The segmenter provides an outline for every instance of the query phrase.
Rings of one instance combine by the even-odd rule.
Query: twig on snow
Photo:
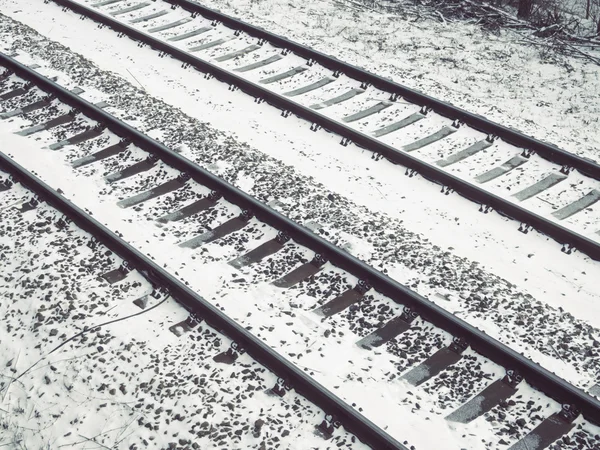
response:
[[[140,83],[138,79],[129,71],[130,70],[126,68],[127,71],[134,79],[142,88],[142,90],[146,91],[145,87]]]
[[[344,27],[333,36],[337,36],[339,35],[348,28],[347,27],[346,25],[345,27]]]
[[[134,420],[133,418],[125,427],[122,427],[122,429],[120,433],[115,439],[115,443],[113,444],[113,448],[118,448],[119,444],[128,437],[131,433],[127,435],[121,439],[119,439],[125,432],[134,421],[138,420],[138,417],[134,416]]]
[[[446,25],[448,24],[442,13],[438,11],[436,11],[438,15],[439,15],[442,20],[445,26]]]
[[[111,450],[111,448],[103,444],[96,441],[95,440],[94,438],[88,438],[78,433],[79,436],[87,440],[82,442],[93,442],[96,444],[109,450]]]
[[[593,56],[575,47],[574,45],[570,44],[566,44],[569,49],[574,52],[588,59],[598,65],[600,65],[600,58],[596,57]]]
[[[549,345],[556,354],[560,360],[564,362],[563,358],[560,355],[553,345],[549,343],[548,345]]]
[[[41,358],[18,376],[17,375],[16,380],[21,378],[38,364],[50,355],[68,343],[81,336],[89,332],[97,330],[104,326],[129,319],[146,313],[156,308],[161,305],[168,300],[169,296],[165,296],[165,298],[156,304],[149,308],[137,313],[131,315],[116,319],[94,326],[87,328],[80,332],[74,335],[57,346]]]

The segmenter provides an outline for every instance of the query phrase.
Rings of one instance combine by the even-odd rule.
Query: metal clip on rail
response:
[[[118,270],[125,275],[126,275],[131,272],[134,268],[133,267],[128,261],[124,260],[120,266]]]
[[[145,160],[146,162],[150,164],[154,164],[158,162],[160,158],[156,155],[154,154],[150,154]]]
[[[328,261],[324,256],[320,254],[316,254],[311,261],[311,264],[317,267],[321,267],[327,263]]]
[[[562,248],[561,249],[562,252],[567,254],[571,254],[576,251],[576,249],[573,245],[569,244],[563,244]]]
[[[191,179],[191,175],[185,172],[181,172],[177,177],[177,180],[182,183],[185,183]]]
[[[341,423],[337,420],[335,416],[331,414],[326,414],[324,419],[321,423],[317,428],[323,435],[327,439],[331,438],[335,430],[341,426]]]
[[[288,242],[291,238],[285,231],[279,231],[275,239],[280,244],[284,244]]]
[[[71,220],[66,216],[61,216],[63,217],[59,218],[55,225],[59,230],[62,230],[68,227],[68,226],[71,222]]]
[[[531,225],[524,223],[520,223],[518,230],[524,234],[526,234],[533,229]]]
[[[32,210],[38,207],[43,201],[43,199],[42,199],[36,195],[32,197],[29,201],[24,203],[21,207],[20,210],[22,213],[25,212]]]
[[[236,342],[232,342],[230,347],[227,352],[228,354],[232,356],[235,361],[238,357],[246,353],[246,350],[241,345]]]
[[[247,222],[251,220],[254,216],[254,215],[251,210],[245,209],[240,213],[239,218],[245,222]]]
[[[14,185],[15,181],[11,175],[4,180],[0,182],[0,191],[8,190],[9,189]]]
[[[510,370],[507,370],[505,375],[503,379],[504,382],[510,386],[510,387],[515,388],[522,382],[523,378],[521,374],[516,370],[512,369],[508,369]]]
[[[210,200],[215,202],[222,198],[222,193],[218,191],[211,191],[207,196]]]
[[[187,323],[188,327],[192,329],[196,327],[201,323],[203,319],[196,313],[192,311],[186,320],[186,325]]]
[[[95,250],[98,246],[99,245],[99,241],[94,237],[91,237],[87,244],[86,244],[88,248],[92,249],[90,250]]]
[[[560,170],[560,174],[561,173],[565,175],[568,175],[575,169],[571,166],[567,165],[563,165]]]
[[[119,141],[118,145],[121,147],[125,148],[131,144],[132,142],[130,138],[123,138]]]
[[[242,355],[247,352],[241,345],[234,341],[233,341],[230,346],[228,350],[217,355],[213,359],[215,362],[227,364],[232,364],[238,359],[240,355]]]
[[[170,293],[167,287],[163,286],[154,286],[153,289],[152,293],[150,294],[153,298],[158,299],[163,298],[169,295],[170,295]]]
[[[469,347],[468,343],[462,338],[458,337],[455,337],[449,347],[452,351],[460,355],[461,354]]]
[[[361,295],[363,295],[367,292],[372,288],[368,281],[360,279],[357,283],[357,285],[353,289]]]
[[[529,159],[535,152],[534,150],[528,149],[524,149],[522,153],[521,154],[522,157]]]
[[[352,143],[351,139],[344,137],[343,137],[340,143],[341,145],[346,147]]]
[[[575,405],[563,404],[560,412],[559,417],[567,423],[571,423],[575,421],[579,416],[580,412]]]
[[[286,393],[292,389],[292,387],[288,381],[280,377],[277,380],[275,385],[271,390],[272,393],[280,397],[284,397]]]
[[[416,319],[419,315],[418,312],[411,308],[407,306],[405,306],[402,313],[401,314],[400,318],[405,322],[409,324],[412,324]]]

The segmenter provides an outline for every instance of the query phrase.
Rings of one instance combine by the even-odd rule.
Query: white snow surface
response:
[[[92,60],[104,70],[113,71],[135,84],[141,83],[148,94],[180,108],[186,114],[207,122],[214,128],[238,134],[236,138],[247,142],[265,154],[293,168],[298,176],[307,177],[313,184],[320,183],[336,195],[366,206],[370,212],[388,216],[410,230],[425,234],[436,245],[456,254],[481,263],[486,270],[506,278],[510,282],[495,279],[505,289],[517,291],[519,301],[537,300],[568,311],[581,321],[587,321],[596,327],[600,321],[597,298],[597,263],[577,255],[566,256],[557,249],[557,244],[542,237],[508,232],[512,224],[499,217],[478,215],[465,200],[441,196],[425,181],[398,177],[398,168],[384,163],[374,163],[357,149],[339,147],[335,137],[309,133],[306,124],[293,118],[283,122],[269,106],[257,108],[246,96],[228,93],[224,85],[178,69],[178,62],[158,59],[151,51],[137,48],[130,40],[118,40],[109,30],[98,30],[69,13],[61,15],[55,6],[6,0],[0,3],[2,12],[32,26],[44,34],[68,46]],[[532,331],[521,328],[515,336],[507,336],[503,324],[469,312],[462,299],[473,298],[468,290],[426,282],[428,277],[417,262],[413,267],[381,260],[379,252],[367,239],[354,235],[351,229],[338,229],[327,222],[328,214],[315,219],[355,255],[386,268],[391,276],[414,287],[419,292],[495,336],[509,341],[514,348],[531,352],[529,344],[514,338]],[[92,179],[80,193],[65,188],[66,180],[83,187],[81,177],[74,177],[56,156],[3,132],[2,141],[23,152],[10,151],[18,161],[37,171],[48,181],[103,217],[110,211],[110,223],[133,241],[157,234],[153,226],[141,227],[139,221],[127,226],[130,216],[116,212],[112,200],[101,199],[106,192]],[[380,386],[385,376],[372,380],[384,404],[376,401],[365,384],[343,383],[344,395],[352,394],[370,417],[378,423],[393,427],[399,417],[415,426],[396,430],[398,439],[407,439],[418,448],[439,448],[439,436],[424,436],[418,426],[423,418],[411,408],[396,405],[392,415],[383,398],[398,398],[405,389],[396,385],[383,394]],[[301,221],[306,220],[304,205],[293,204],[299,199],[278,198],[278,191],[263,192],[255,171],[237,167],[236,162],[206,154],[203,164],[240,187],[267,200],[277,200],[284,213],[297,212]],[[221,280],[228,266],[216,263],[211,270],[219,280],[211,288],[202,282],[197,287],[214,293],[221,304],[219,295],[228,294],[228,313],[239,321],[265,298],[278,298],[273,288],[263,284],[249,294],[257,300],[240,303],[237,290]],[[448,448],[476,448],[481,439],[496,443],[492,426],[479,423],[472,425],[474,437],[465,436],[465,429],[451,430],[435,414],[427,418],[436,422],[436,430],[446,430]],[[584,388],[595,379],[596,369],[583,370],[556,359],[557,349],[545,353],[534,352],[540,363]],[[347,355],[335,346],[328,346],[328,359],[333,367],[365,359],[352,346],[353,339],[344,339]],[[135,117],[128,115],[127,120],[156,138],[173,142],[173,136],[156,126],[143,111]],[[172,238],[167,237],[164,244],[144,248],[165,261],[173,259]],[[86,98],[107,98],[91,89],[95,80],[80,77],[86,70],[75,65],[65,70],[79,74],[78,84],[85,82]],[[447,256],[440,256],[438,262],[450,271],[457,271],[468,280],[469,276]],[[119,85],[110,102],[123,108],[129,103]],[[219,259],[233,255],[231,249],[212,246],[209,256]],[[323,331],[308,314],[299,314],[299,320],[309,329]],[[203,159],[184,138],[180,149],[186,156]],[[386,368],[380,357],[375,357],[377,371],[366,365],[362,369],[383,374]],[[272,231],[246,244],[250,248],[273,236]],[[266,327],[268,316],[288,302],[284,297],[264,317]],[[276,337],[265,337],[273,346],[285,334],[279,329]],[[227,135],[213,135],[215,142],[232,143]],[[484,287],[490,296],[501,298],[505,293]],[[283,351],[297,355],[299,341]],[[583,351],[589,344],[575,336],[576,345]],[[28,122],[19,119],[10,124],[11,131]],[[213,104],[210,111],[198,108],[198,102]],[[49,144],[58,140],[45,132],[43,140]],[[427,206],[418,200],[431,190]],[[181,276],[190,279],[199,275],[180,271]],[[43,65],[44,56],[39,52],[34,60]],[[333,387],[336,381],[324,374],[324,379]],[[239,211],[234,208],[223,210],[232,216]],[[418,401],[429,406],[433,396]],[[468,217],[486,219],[470,224]],[[402,211],[390,207],[390,203],[403,206]],[[489,372],[499,375],[498,368],[488,367]],[[253,317],[248,323],[257,324],[261,321]],[[123,111],[111,109],[115,114],[124,116]],[[43,17],[53,17],[51,26]],[[22,61],[29,62],[27,55],[20,55]],[[87,34],[85,40],[78,39],[82,32]],[[74,83],[62,76],[62,83]],[[145,98],[139,89],[134,95]],[[277,166],[267,159],[274,172]],[[348,163],[350,151],[355,160]],[[49,52],[62,50],[50,47]],[[238,113],[241,120],[232,120]]]
[[[256,44],[256,39],[249,36],[232,34],[233,30],[221,25],[211,26],[208,20],[201,17],[161,32],[155,32],[152,21],[137,22],[166,5],[156,4],[116,16],[123,22],[203,59],[244,77],[305,106],[320,104],[345,92],[360,91],[360,95],[317,111],[322,114],[347,125],[367,135],[377,136],[377,131],[418,112],[419,108],[403,100],[389,101],[389,93],[373,88],[363,89],[358,82],[343,75],[335,77],[324,67],[317,65],[308,66],[306,61],[295,55],[281,55],[279,49],[267,43],[261,46]],[[434,165],[439,165],[448,160],[443,169],[479,186],[574,230],[593,240],[600,240],[598,221],[600,208],[589,208],[568,218],[554,217],[555,210],[568,205],[590,192],[600,192],[600,182],[573,174],[567,181],[548,189],[542,194],[525,201],[516,200],[515,194],[550,174],[559,173],[560,165],[552,164],[536,156],[521,159],[522,165],[509,173],[481,184],[475,178],[520,155],[523,150],[498,139],[484,150],[463,159],[454,159],[459,152],[473,145],[487,144],[485,134],[463,125],[457,132],[451,125],[452,121],[431,111],[415,125],[404,127],[399,131],[383,135],[380,140],[396,149]],[[409,150],[410,145],[443,128],[454,131],[451,135],[417,150]],[[94,8],[88,0],[80,1],[107,16],[127,9],[128,3],[122,1]],[[279,56],[279,60],[254,70],[234,72],[272,56]],[[209,30],[195,37],[171,42],[164,40],[186,35],[187,31]],[[329,82],[322,87],[300,95],[298,89],[322,81]],[[273,82],[266,81],[292,70],[302,70],[299,74]],[[174,22],[181,19],[185,12],[178,11],[161,17]],[[231,56],[245,49],[252,49],[247,55]],[[362,112],[380,108],[379,112],[361,116]],[[202,49],[197,44],[208,46]],[[559,196],[561,201],[553,201]]]
[[[395,377],[394,373],[402,373],[411,363],[391,360],[386,365],[377,351],[373,357],[353,345],[356,339],[340,322],[335,327],[340,338],[319,348],[319,355],[309,352],[324,330],[309,313],[303,312],[302,300],[307,297],[282,296],[280,291],[262,283],[253,288],[243,287],[237,289],[225,281],[228,272],[237,277],[228,265],[223,265],[222,258],[235,256],[232,248],[212,246],[205,252],[203,266],[187,267],[182,258],[185,254],[173,247],[173,237],[178,235],[159,237],[154,233],[158,239],[145,249],[159,255],[159,260],[183,279],[193,280],[192,286],[225,308],[235,319],[264,331],[273,332],[272,320],[274,316],[285,317],[287,328],[275,328],[276,332],[267,336],[256,334],[278,350],[283,352],[302,368],[309,368],[311,374],[330,388],[339,389],[343,399],[361,405],[361,411],[400,439],[405,439],[421,448],[434,448],[439,444],[441,433],[445,433],[443,439],[448,448],[476,447],[476,441],[484,440],[488,446],[499,439],[491,432],[501,426],[502,421],[481,421],[456,429],[442,419],[445,410],[455,408],[469,398],[472,393],[484,387],[488,380],[502,376],[502,369],[482,359],[471,351],[467,352],[464,360],[454,366],[451,371],[460,377],[472,376],[482,369],[485,376],[466,389],[467,382],[448,383],[444,380],[432,380],[422,387],[428,395],[412,394],[411,388]],[[48,180],[54,185],[86,187],[66,194],[78,204],[92,208],[96,216],[106,218],[138,246],[156,229],[152,223],[145,225],[141,219],[132,221],[126,211],[115,209],[115,201],[140,190],[138,184],[148,177],[135,177],[130,181],[114,183],[121,186],[107,190],[102,179],[98,179],[98,171],[90,170],[75,178],[45,145],[58,139],[53,133],[43,132],[35,142],[1,131],[2,140],[16,158],[38,173],[53,174]],[[557,405],[523,385],[521,396],[544,407],[538,418],[557,410]],[[172,178],[177,172],[162,165],[152,170],[151,179],[161,173],[166,178]],[[6,124],[9,129],[20,129],[28,119],[14,119]],[[436,430],[436,434],[423,434],[420,425],[424,419]],[[430,339],[439,333],[428,327],[420,338]],[[130,157],[134,161],[142,160],[143,152],[133,148]],[[396,420],[411,424],[410,428],[391,428]],[[508,417],[510,421],[522,416],[517,406]],[[147,213],[165,208],[168,204],[159,201]],[[449,339],[442,334],[442,340],[434,344],[438,348]],[[467,429],[472,429],[471,437],[459,436]],[[275,234],[264,232],[261,243]],[[249,240],[246,248],[253,248],[257,244]],[[531,425],[535,426],[541,419],[531,418]],[[244,276],[253,276],[251,271],[242,271]],[[403,394],[405,398],[397,403],[389,399],[401,399]],[[118,167],[130,165],[116,161]],[[264,303],[265,297],[271,300],[267,307]],[[362,371],[368,373],[368,379],[361,375]],[[108,135],[108,142],[115,141]]]
[[[291,39],[432,96],[559,146],[572,153],[600,160],[600,106],[597,100],[600,90],[600,67],[585,60],[566,57],[522,41],[523,35],[511,30],[500,30],[498,35],[486,31],[477,25],[451,21],[444,23],[416,15],[413,9],[403,10],[403,0],[393,2],[394,13],[377,9],[380,4],[390,6],[390,2],[379,0],[373,2],[337,0],[205,0],[197,2]]]
[[[565,308],[573,314],[600,323],[600,314],[593,309],[597,308],[594,269],[597,264],[577,255],[567,256],[557,252],[558,245],[549,240],[549,245],[531,245],[547,240],[542,236],[522,235],[514,231],[516,225],[492,214],[484,217],[475,213],[477,206],[451,196],[438,198],[434,193],[440,189],[427,183],[417,185],[399,176],[398,168],[383,162],[374,164],[368,155],[353,147],[341,150],[337,146],[336,137],[308,133],[304,122],[289,117],[285,123],[278,119],[278,111],[266,106],[257,108],[247,96],[230,94],[224,85],[213,80],[205,83],[207,88],[193,89],[199,81],[198,75],[176,70],[178,63],[153,57],[154,52],[138,48],[135,43],[119,39],[107,30],[97,30],[68,13],[51,19],[57,23],[48,28],[49,34],[60,31],[55,37],[76,50],[88,55],[95,61],[137,84],[135,79],[145,80],[144,87],[155,96],[173,104],[189,114],[227,131],[324,184],[329,189],[383,214],[401,218],[404,226],[418,233],[423,233],[442,249],[452,247],[452,252],[481,263],[493,273],[527,289],[535,297],[543,297],[545,303]],[[57,12],[54,5],[27,5],[33,14],[19,14],[19,0],[5,0],[19,19],[45,29],[39,18]],[[252,105],[252,114],[244,114],[244,121],[232,120],[233,106],[245,107]],[[198,102],[211,105],[209,111],[197,108]],[[88,37],[84,42],[76,37],[85,32]],[[157,138],[155,126],[147,133]],[[424,190],[428,191],[426,205],[422,201]],[[119,54],[112,53],[114,48],[119,48]],[[425,213],[416,215],[415,208]],[[461,215],[472,220],[460,220]]]
[[[275,384],[276,376],[246,355],[241,355],[234,365],[216,364],[211,358],[229,347],[231,340],[203,324],[180,339],[168,330],[169,326],[187,318],[188,312],[168,296],[150,297],[143,312],[132,302],[152,292],[152,285],[136,271],[130,272],[123,281],[110,285],[98,276],[118,267],[123,261],[101,245],[93,250],[87,246],[91,236],[71,224],[61,231],[53,224],[63,215],[45,204],[21,215],[13,207],[31,199],[33,194],[18,184],[0,194],[0,267],[0,312],[3,318],[0,334],[0,447],[8,449],[108,448],[209,449],[262,449],[273,448],[306,449],[369,448],[342,429],[337,430],[333,439],[327,442],[313,431],[324,416],[323,411],[292,391],[283,399],[266,393]],[[2,149],[14,143],[2,135]]]

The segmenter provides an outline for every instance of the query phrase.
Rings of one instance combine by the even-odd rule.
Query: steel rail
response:
[[[493,134],[514,145],[536,151],[539,155],[559,164],[568,165],[600,181],[600,165],[594,162],[565,151],[554,145],[541,141],[510,128],[501,125],[448,103],[429,96],[418,91],[377,75],[301,44],[256,26],[250,24],[190,0],[162,0],[168,3],[179,6],[188,11],[198,13],[207,18],[218,21],[229,27],[267,41],[276,46],[292,50],[296,54],[305,58],[313,60],[334,71],[340,71],[346,75],[357,80],[369,82],[372,86],[391,93],[396,93],[411,103],[430,107],[439,114],[452,119],[458,119],[471,127],[489,134]]]
[[[377,88],[392,93],[396,93],[408,101],[423,106],[427,106],[439,114],[452,119],[458,119],[471,127],[489,134],[493,134],[516,146],[533,150],[541,156],[558,164],[568,165],[600,181],[600,165],[594,162],[565,151],[554,145],[541,141],[510,128],[501,125],[448,103],[429,96],[418,91],[377,75],[301,44],[256,26],[250,24],[190,0],[162,0],[168,3],[179,6],[188,11],[198,13],[207,18],[218,21],[231,28],[243,31],[248,34],[267,41],[276,46],[292,50],[296,54],[305,58],[310,59],[334,71],[340,71],[350,77],[360,81],[365,81]]]
[[[286,217],[144,134],[17,61],[0,53],[0,63],[18,75],[30,81],[46,92],[54,94],[57,98],[78,109],[87,116],[103,124],[114,133],[129,140],[141,148],[156,155],[166,163],[175,168],[190,175],[195,181],[221,193],[229,201],[253,212],[257,218],[277,229],[286,231],[295,241],[326,257],[331,263],[357,277],[368,281],[375,290],[387,296],[395,302],[415,309],[425,320],[457,337],[462,337],[474,350],[505,368],[518,370],[529,383],[550,397],[562,403],[575,404],[587,420],[600,425],[600,401],[491,337],[398,282],[390,278]],[[214,314],[203,302],[203,310]],[[236,330],[228,323],[229,329]],[[351,416],[349,420],[357,420]]]
[[[34,192],[42,199],[65,215],[81,228],[88,232],[108,248],[130,263],[152,284],[166,287],[170,295],[190,311],[195,311],[212,326],[242,346],[250,356],[271,370],[274,374],[287,380],[297,392],[322,409],[327,414],[333,414],[336,420],[340,421],[349,432],[374,449],[399,450],[409,450],[401,444],[320,384],[257,338],[151,260],[49,186],[37,178],[0,151],[0,167]]]
[[[561,244],[570,246],[600,262],[600,243],[593,240],[449,173],[313,110],[267,89],[260,85],[199,58],[189,53],[73,0],[50,0],[148,45],[194,67],[238,88],[243,91],[285,111],[289,111],[302,118],[348,139],[357,145],[384,156],[391,161],[416,171],[425,178],[450,188],[465,198],[492,208],[500,214],[523,223],[552,238]],[[574,155],[549,144],[542,142],[473,114],[385,79],[269,32],[187,0],[163,0],[171,4],[180,6],[188,11],[198,13],[260,38],[268,39],[272,44],[290,49],[304,57],[313,59],[333,70],[341,70],[347,75],[370,83],[377,87],[400,95],[410,102],[431,107],[438,113],[462,121],[479,130],[498,136],[515,145],[536,151],[540,155],[558,164],[568,165],[600,181],[600,165]]]

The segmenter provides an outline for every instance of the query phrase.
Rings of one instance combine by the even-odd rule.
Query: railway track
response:
[[[369,448],[344,430],[336,430],[335,439],[325,444],[321,436],[331,439],[325,421],[319,426],[320,406],[339,417],[355,417],[358,434],[376,448],[405,448],[380,430],[181,283],[26,170],[2,154],[0,158],[2,189],[0,193],[3,267],[5,275],[0,286],[3,297],[3,327],[22,342],[17,350],[9,345],[2,354],[15,374],[0,381],[0,392],[19,407],[9,408],[12,420],[3,422],[3,429],[32,430],[35,424],[46,440],[53,435],[42,432],[50,425],[68,431],[61,442],[35,442],[16,431],[14,437],[3,431],[1,445],[72,445],[92,442],[107,448],[204,448],[221,445],[230,448],[265,448],[279,443],[290,447],[296,439],[318,448]],[[302,391],[300,379],[307,382],[305,394],[317,400],[317,406],[294,392],[281,401],[277,377],[264,366],[278,372]],[[157,431],[171,423],[184,422],[190,429],[161,438]],[[37,403],[19,393],[8,393],[12,390],[40,389]],[[53,398],[46,404],[40,382],[53,391]],[[174,340],[170,332],[191,332],[187,340]],[[137,422],[137,429],[124,435],[123,425]],[[132,263],[125,278],[120,276],[125,263],[122,256]],[[99,433],[89,438],[84,432],[103,427]],[[98,408],[91,416],[80,409],[83,403],[86,409]],[[118,360],[119,372],[109,367]],[[122,403],[136,405],[123,411]],[[92,361],[80,363],[82,354]],[[35,373],[42,368],[43,382]],[[170,328],[163,326],[164,321],[174,323]],[[30,417],[24,420],[25,407]],[[183,307],[173,303],[174,297]]]
[[[594,207],[600,198],[600,166],[594,161],[579,157],[397,84],[278,36],[187,0],[155,2],[101,2],[77,0],[52,1],[110,27],[159,51],[162,56],[167,54],[229,84],[231,89],[239,89],[282,110],[283,117],[293,114],[310,122],[312,130],[326,129],[339,135],[342,146],[354,144],[372,151],[375,159],[384,158],[401,165],[407,176],[420,175],[441,185],[443,194],[457,193],[477,203],[481,213],[494,211],[520,222],[515,228],[526,234],[534,229],[558,241],[563,252],[581,251],[596,260],[600,260],[600,232],[598,207]]]
[[[452,401],[446,402],[441,409],[453,406],[448,419],[462,424],[483,420],[482,416],[502,424],[506,419],[505,409],[521,395],[515,410],[526,416],[527,428],[519,432],[509,428],[515,448],[545,448],[564,434],[574,433],[586,443],[590,433],[583,424],[577,422],[577,430],[571,428],[579,410],[589,421],[598,416],[598,401],[404,287],[381,274],[190,162],[103,111],[104,104],[94,105],[11,59],[3,56],[1,61],[17,75],[4,74],[2,97],[7,114],[16,119],[25,113],[30,125],[21,127],[19,134],[37,136],[41,133],[52,142],[47,152],[77,145],[83,157],[73,160],[73,171],[86,170],[89,177],[104,177],[110,192],[127,214],[127,220],[136,224],[155,219],[179,240],[180,246],[201,250],[192,259],[207,253],[206,258],[215,260],[214,253],[205,251],[211,242],[225,248],[220,257],[231,258],[230,265],[253,283],[270,280],[282,294],[285,305],[285,291],[299,284],[310,285],[317,276],[321,286],[329,284],[329,301],[323,301],[314,313],[327,317],[335,317],[376,295],[378,303],[369,312],[377,315],[383,326],[362,334],[358,344],[365,349],[373,349],[396,342],[426,343],[419,357],[400,363],[403,383],[415,386],[424,385],[428,395],[435,396],[435,388],[446,385],[464,385],[461,389],[451,390]],[[563,410],[529,387],[527,382],[546,394],[568,405]],[[473,402],[481,401],[481,396],[469,401],[479,390],[485,398],[484,406],[473,413]],[[120,280],[127,276],[129,268],[125,265],[111,275]],[[178,269],[191,262],[189,253],[177,253],[175,259],[185,259]],[[198,220],[209,224],[204,234],[197,231]],[[326,357],[310,359],[311,365],[319,361],[327,367]],[[354,286],[348,283],[348,279],[363,280]],[[50,93],[59,99],[47,98],[45,92]],[[157,245],[157,251],[169,247]],[[503,368],[509,370],[505,376],[501,374]],[[526,383],[519,383],[524,376]]]

